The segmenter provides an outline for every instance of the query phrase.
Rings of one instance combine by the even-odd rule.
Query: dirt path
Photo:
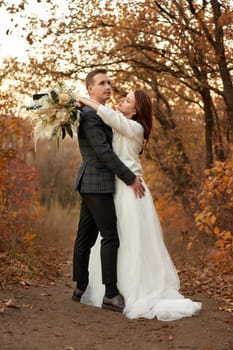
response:
[[[171,349],[190,350],[233,350],[233,319],[230,313],[217,311],[213,300],[203,295],[192,296],[193,299],[200,299],[203,303],[203,310],[199,316],[171,322],[163,322],[155,320],[128,320],[121,314],[84,305],[71,300],[71,295],[74,286],[66,272],[50,286],[41,285],[25,287],[21,286],[10,292],[2,292],[0,296],[2,303],[0,318],[0,350],[131,350],[167,350]]]

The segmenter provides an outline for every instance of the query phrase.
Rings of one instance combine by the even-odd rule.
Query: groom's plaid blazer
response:
[[[81,109],[80,118],[80,122],[78,132],[78,138],[79,146],[82,157],[82,163],[79,169],[75,185],[75,189],[80,191],[82,193],[114,193],[115,189],[115,175],[117,176],[128,185],[132,184],[134,181],[136,176],[122,163],[112,149],[112,131],[110,127],[105,124],[92,108],[85,106]]]

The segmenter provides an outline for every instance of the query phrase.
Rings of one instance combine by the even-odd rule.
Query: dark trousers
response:
[[[81,194],[82,199],[81,206],[80,217],[76,239],[74,244],[73,265],[73,280],[77,282],[80,289],[85,289],[88,283],[88,270],[90,251],[91,247],[95,244],[99,231],[102,237],[101,246],[102,281],[105,284],[116,283],[117,279],[116,271],[117,269],[117,252],[119,245],[119,238],[118,238],[115,208],[112,194]]]

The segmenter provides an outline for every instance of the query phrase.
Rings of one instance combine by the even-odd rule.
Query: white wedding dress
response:
[[[178,275],[169,255],[163,240],[163,236],[160,224],[151,195],[145,183],[146,190],[144,198],[136,198],[132,188],[124,184],[120,179],[116,178],[116,192],[114,198],[118,223],[118,229],[120,241],[120,246],[118,253],[117,273],[118,277],[118,287],[125,300],[125,307],[123,312],[127,317],[132,319],[142,317],[150,319],[155,318],[164,321],[171,321],[197,314],[201,309],[202,304],[183,297],[179,292],[180,284]],[[128,119],[121,114],[101,105],[97,112],[104,122],[113,128],[113,149],[119,157],[137,176],[142,177],[142,170],[139,156],[143,141],[143,127],[135,121]],[[89,284],[81,300],[83,303],[101,307],[105,290],[101,276],[100,245],[100,235],[91,251],[89,269]]]

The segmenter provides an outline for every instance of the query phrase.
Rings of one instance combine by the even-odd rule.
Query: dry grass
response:
[[[50,246],[70,252],[73,248],[73,244],[76,234],[79,216],[79,205],[76,207],[70,209],[66,209],[62,208],[59,204],[52,206],[46,214],[45,218],[41,225],[40,231],[41,231],[40,235],[42,243]]]

